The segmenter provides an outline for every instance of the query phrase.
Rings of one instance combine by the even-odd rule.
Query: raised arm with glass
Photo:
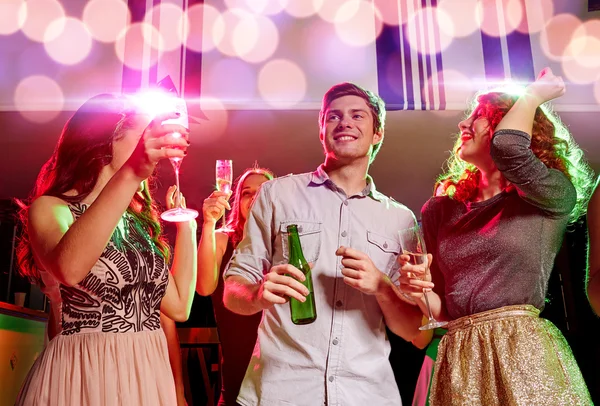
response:
[[[175,203],[175,207],[162,213],[161,218],[166,221],[171,222],[182,222],[189,221],[196,218],[198,215],[198,211],[188,208],[182,206],[181,192],[179,178],[180,168],[183,158],[171,158],[170,161],[174,170],[177,190],[177,197]],[[166,120],[162,124],[179,124],[189,130],[189,121],[186,103],[184,99],[168,95],[165,95],[165,109],[168,108],[180,114],[178,118]],[[170,135],[174,137],[180,137],[184,136],[180,132],[176,132]]]

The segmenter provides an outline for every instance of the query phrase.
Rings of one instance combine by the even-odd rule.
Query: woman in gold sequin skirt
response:
[[[592,171],[582,158],[582,153],[560,120],[541,104],[562,95],[565,90],[563,80],[544,68],[537,80],[518,95],[499,90],[480,94],[471,114],[459,124],[460,134],[446,172],[439,179],[435,189],[436,193],[422,208],[422,222],[429,255],[429,267],[410,265],[408,256],[401,256],[401,289],[413,298],[425,314],[424,288],[436,319],[449,321],[447,334],[440,341],[430,396],[430,405],[592,405],[588,390],[567,342],[555,325],[537,316],[543,307],[551,270],[568,224],[579,218],[585,210],[593,182]]]

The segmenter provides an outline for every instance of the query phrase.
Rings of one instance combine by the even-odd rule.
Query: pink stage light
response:
[[[259,91],[263,99],[271,106],[275,108],[288,108],[293,106],[302,101],[306,93],[307,83],[305,75],[301,68],[291,61],[283,59],[277,59],[268,62],[262,68],[258,76],[258,85]]]
[[[114,43],[117,39],[119,35],[131,22],[131,14],[125,2],[121,0],[91,0],[86,5],[83,11],[83,15],[82,19],[94,39],[100,42],[107,43]]]
[[[25,0],[5,0],[0,2],[0,35],[10,35],[18,31],[24,25],[27,15],[27,8]]]

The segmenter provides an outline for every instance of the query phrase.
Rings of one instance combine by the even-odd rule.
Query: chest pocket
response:
[[[296,224],[298,227],[298,232],[303,253],[307,263],[315,262],[319,257],[321,245],[321,229],[322,224],[319,222],[295,221],[287,221],[280,224],[279,235],[281,239],[283,257],[286,264],[289,260],[289,247],[287,226],[291,224]]]
[[[400,251],[400,246],[398,242],[391,237],[386,236],[369,231],[367,231],[368,249],[368,254],[371,259],[377,268],[382,272],[389,275],[390,268],[393,266]]]

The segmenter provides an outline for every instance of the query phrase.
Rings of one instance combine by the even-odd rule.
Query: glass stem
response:
[[[434,317],[433,317],[429,301],[427,295],[426,289],[423,289],[423,293],[426,303],[426,305],[428,312],[429,321],[435,321]]]
[[[181,163],[181,161],[179,160],[171,160],[172,165],[174,169],[176,185],[177,193],[177,199],[176,208],[181,208],[181,196],[179,180],[179,171]]]

